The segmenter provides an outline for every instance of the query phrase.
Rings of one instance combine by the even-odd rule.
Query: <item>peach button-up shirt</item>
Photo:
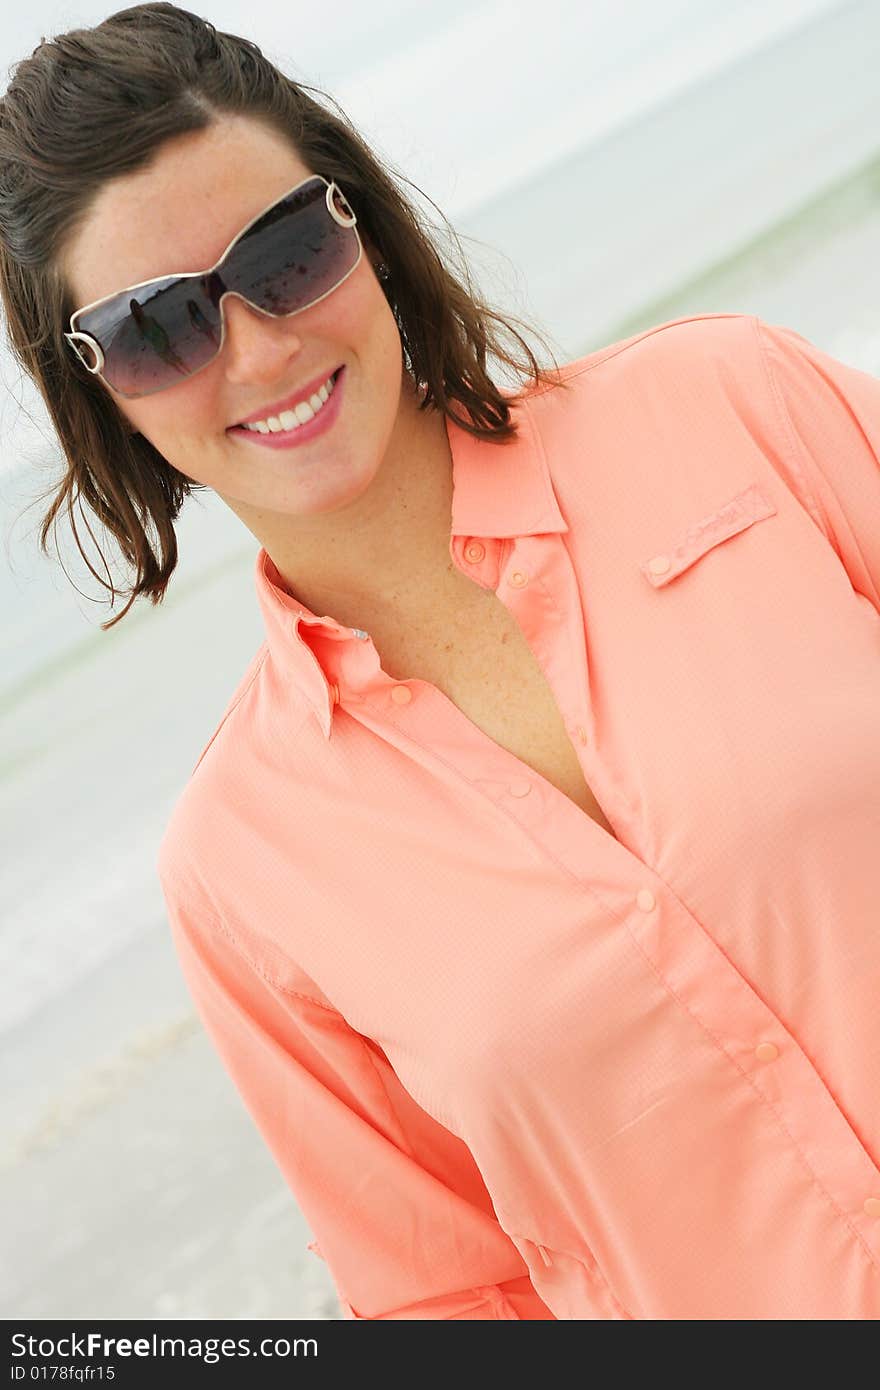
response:
[[[569,391],[542,386],[513,408],[520,434],[509,445],[477,440],[447,420],[454,470],[450,556],[459,570],[498,595],[517,620],[549,683],[585,775],[615,834],[473,724],[435,685],[386,675],[369,634],[308,611],[288,592],[264,549],[254,571],[266,636],[172,809],[157,863],[179,960],[203,1024],[301,1209],[348,1317],[364,1319],[874,1319],[880,1316],[880,380],[835,359],[793,331],[745,314],[702,314],[661,324],[564,366]]]

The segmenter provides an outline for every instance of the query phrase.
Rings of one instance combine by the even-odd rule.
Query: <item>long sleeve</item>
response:
[[[266,977],[244,957],[228,930],[164,879],[162,885],[179,962],[198,1013],[229,1075],[274,1157],[316,1239],[310,1247],[325,1259],[346,1317],[370,1319],[553,1319],[532,1286],[524,1260],[498,1223],[480,1175],[466,1145],[423,1111],[403,1088],[383,1052],[349,1026],[336,1010],[307,995],[293,992]]]
[[[880,379],[834,358],[789,327],[770,325],[756,318],[760,343],[792,460],[821,527],[843,563],[854,588],[880,610]]]

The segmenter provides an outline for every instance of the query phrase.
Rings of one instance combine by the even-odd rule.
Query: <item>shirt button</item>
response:
[[[360,639],[363,640],[368,638],[368,633],[364,630],[357,628],[352,629],[352,631],[355,636]]]
[[[515,779],[509,786],[509,790],[512,795],[518,797],[526,796],[531,791],[531,785],[529,781],[525,779]]]
[[[777,1046],[770,1042],[761,1042],[755,1049],[755,1056],[762,1061],[771,1061],[776,1059],[779,1054],[779,1050]]]
[[[515,571],[510,575],[509,582],[513,587],[524,587],[528,582],[528,576],[526,573],[519,571]]]
[[[651,572],[658,575],[665,573],[671,568],[671,561],[668,555],[658,555],[651,558],[648,562],[648,567]]]
[[[483,560],[485,553],[485,548],[482,543],[476,541],[472,541],[465,547],[464,554],[466,560],[472,563],[477,563]]]
[[[408,686],[401,684],[393,687],[391,691],[391,698],[395,703],[403,705],[410,702],[412,697],[412,693]]]
[[[332,682],[329,686],[329,695],[333,706],[339,702],[339,691],[338,684]]]
[[[645,911],[650,911],[655,905],[656,901],[652,892],[648,888],[644,888],[638,891],[636,900],[640,908]]]
[[[869,1216],[880,1217],[880,1197],[869,1197],[865,1199],[863,1206],[865,1211]]]
[[[543,1245],[539,1244],[537,1248],[545,1265],[550,1266],[552,1265],[552,1259],[547,1250]]]
[[[575,733],[580,743],[585,745],[588,740],[586,730],[581,726],[577,726]]]

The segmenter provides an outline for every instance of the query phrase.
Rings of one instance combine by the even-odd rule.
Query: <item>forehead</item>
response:
[[[60,263],[75,305],[85,305],[127,286],[167,274],[204,269],[213,264],[244,225],[300,181],[317,172],[304,163],[292,145],[279,133],[249,118],[228,118],[206,130],[187,134],[164,145],[148,167],[106,182],[90,206],[84,221],[62,253]]]

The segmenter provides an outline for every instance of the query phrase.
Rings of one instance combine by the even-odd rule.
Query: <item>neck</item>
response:
[[[306,519],[261,514],[257,519],[234,507],[269,554],[289,592],[317,616],[331,616],[344,625],[370,629],[380,621],[404,618],[411,608],[417,610],[427,591],[434,592],[450,579],[455,568],[449,553],[453,483],[452,458],[443,414],[437,410],[419,411],[416,390],[407,378],[395,427],[381,466],[366,490],[354,502],[339,510]]]

